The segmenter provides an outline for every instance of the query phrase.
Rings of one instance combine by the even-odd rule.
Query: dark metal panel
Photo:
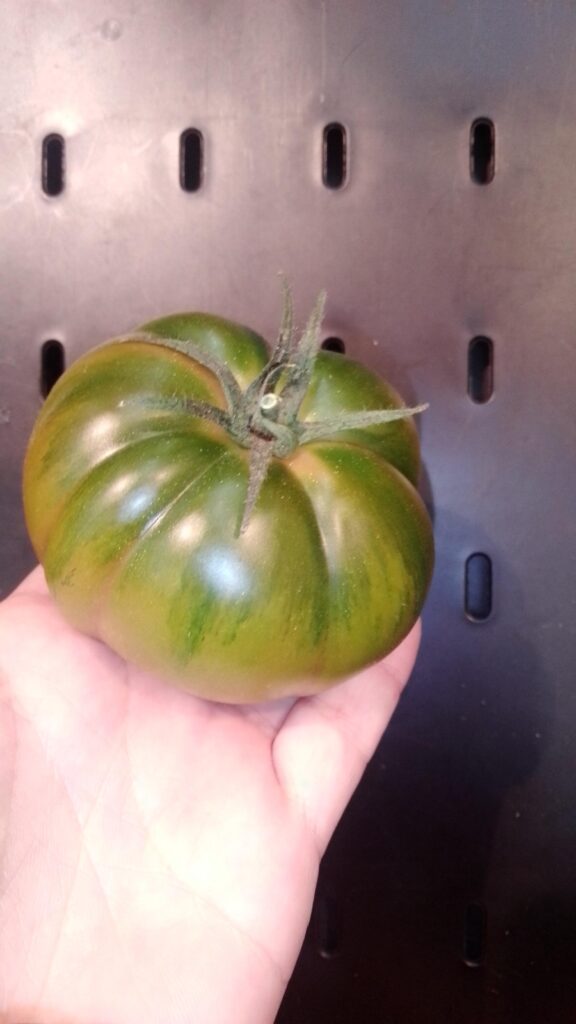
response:
[[[482,1024],[570,1020],[574,1013],[576,779],[573,669],[576,549],[574,449],[576,188],[576,6],[532,0],[278,1],[119,0],[112,6],[7,0],[0,11],[0,231],[3,259],[0,275],[0,587],[5,594],[33,561],[20,514],[19,477],[24,446],[39,404],[39,355],[47,338],[63,342],[68,362],[92,344],[161,312],[194,307],[222,311],[274,336],[280,304],[276,270],[290,275],[302,319],[321,286],[329,293],[326,333],[343,338],[349,351],[384,372],[412,399],[431,402],[421,424],[426,472],[423,486],[435,520],[439,564],[425,618],[425,639],[413,682],[325,857],[315,916],[278,1022]],[[492,611],[487,621],[469,621],[464,606],[465,562],[474,552],[488,556],[492,571]],[[468,345],[478,335],[492,341],[494,390],[489,402],[473,402],[468,393]],[[331,122],[345,126],[348,180],[342,189],[326,188],[322,180],[323,132]],[[494,179],[484,186],[470,179],[470,133],[478,117],[494,123]],[[180,188],[180,136],[189,127],[203,133],[202,187],[190,193]],[[64,190],[51,197],[42,190],[42,144],[51,132],[65,140]]]

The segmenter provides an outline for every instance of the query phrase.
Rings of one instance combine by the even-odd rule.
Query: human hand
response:
[[[320,858],[391,716],[417,655],[420,626],[384,661],[318,696],[259,705],[235,706],[210,703],[170,686],[122,661],[103,644],[75,632],[59,615],[38,567],[0,607],[0,1021],[15,1024],[272,1024],[299,952],[310,916]]]

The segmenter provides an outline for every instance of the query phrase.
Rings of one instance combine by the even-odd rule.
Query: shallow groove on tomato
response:
[[[430,550],[426,543],[427,516],[422,502],[412,485],[395,469],[373,452],[342,444],[323,442],[301,449],[291,462],[310,497],[323,539],[329,568],[329,613],[332,631],[328,657],[336,664],[345,660],[353,667],[356,650],[359,658],[372,636],[374,655],[398,632],[404,634],[412,623],[422,591],[428,584]],[[356,501],[349,502],[352,492]]]
[[[341,415],[359,411],[399,408],[403,403],[399,395],[389,383],[378,378],[365,367],[346,357],[322,350],[318,355],[309,388],[300,410],[301,417],[312,422],[329,418],[336,408]],[[333,439],[371,449],[397,467],[413,484],[417,483],[420,464],[418,433],[412,419],[408,418],[387,424],[351,430],[343,430],[333,435]]]
[[[100,607],[103,608],[104,602],[108,599],[113,586],[119,585],[122,575],[128,569],[131,558],[138,557],[138,546],[150,539],[155,530],[162,529],[168,517],[177,510],[179,505],[188,498],[192,490],[200,485],[203,477],[221,469],[224,460],[233,460],[238,461],[237,456],[230,450],[224,450],[221,454],[212,459],[198,474],[188,479],[174,496],[163,502],[161,510],[148,521],[137,535],[123,549],[102,587]],[[104,635],[100,616],[99,635]]]
[[[245,388],[259,373],[265,366],[269,357],[268,346],[262,337],[246,326],[236,324],[216,315],[199,313],[195,314],[179,313],[151,321],[140,327],[140,331],[147,332],[159,338],[168,339],[172,338],[197,345],[229,366],[241,387]],[[188,356],[192,363],[194,357]]]
[[[203,440],[206,444],[221,442],[214,427],[189,419],[175,431],[173,423],[161,419],[153,420],[136,434],[133,425],[121,418],[116,423],[123,431],[109,438],[106,447],[99,452],[97,447],[88,443],[84,447],[79,443],[80,429],[71,440],[69,453],[53,439],[41,461],[41,471],[37,479],[34,506],[29,499],[25,502],[28,523],[34,526],[36,551],[39,555],[43,553],[47,537],[59,522],[68,503],[76,500],[77,492],[84,487],[92,472],[104,469],[110,460],[113,466],[118,465],[118,460],[128,457],[137,458],[139,449],[148,450],[153,442],[165,443],[166,438],[181,442],[183,447]],[[44,486],[50,494],[51,500],[44,499]],[[32,471],[29,466],[25,472],[25,477]],[[198,425],[197,431],[192,429],[194,423]],[[122,439],[122,433],[128,435],[127,439]]]
[[[43,557],[48,577],[59,592],[64,605],[75,604],[84,617],[89,614],[90,603],[85,592],[88,580],[93,594],[113,575],[128,552],[154,524],[159,525],[167,510],[224,456],[234,457],[233,453],[212,441],[202,447],[189,445],[189,438],[168,437],[159,435],[140,441],[139,445],[126,446],[95,467],[68,498],[57,524],[53,529]],[[138,462],[134,462],[134,447],[141,447]],[[91,552],[88,560],[83,553],[87,545]]]
[[[194,516],[194,531],[199,524],[203,533],[183,547],[180,572],[174,573],[175,555],[174,543],[186,522],[181,510],[174,508],[163,529],[135,549],[116,584],[102,631],[108,643],[120,644],[125,652],[137,643],[153,661],[169,659],[175,673],[189,673],[191,660],[196,661],[199,681],[205,673],[213,679],[219,673],[243,674],[264,680],[273,668],[277,673],[284,661],[304,673],[311,662],[323,662],[326,634],[325,616],[326,574],[318,543],[317,529],[307,498],[281,462],[271,467],[271,480],[265,484],[253,519],[244,535],[236,538],[230,526],[241,511],[247,472],[215,489],[207,482],[206,493],[194,493],[186,514]],[[136,622],[126,615],[130,594],[139,594]],[[158,589],[163,595],[161,616],[151,617],[151,604]],[[294,555],[304,571],[295,577]],[[224,506],[226,515],[217,514]]]
[[[181,394],[185,397],[200,398],[222,404],[223,398],[217,378],[209,371],[183,353],[175,351],[166,346],[151,345],[141,341],[109,342],[87,353],[60,378],[51,393],[48,408],[52,417],[64,404],[68,415],[75,404],[103,402],[111,410],[121,402],[126,402],[132,394],[136,397]]]

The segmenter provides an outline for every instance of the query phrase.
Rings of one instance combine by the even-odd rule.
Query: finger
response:
[[[42,596],[47,596],[48,590],[42,565],[37,565],[18,585],[9,596],[20,596],[24,595],[29,596],[33,595]]]
[[[414,665],[420,640],[420,626],[419,622],[404,641],[384,660],[320,695],[298,701],[289,713],[274,742],[273,753],[277,773],[289,797],[299,808],[315,835],[321,856],[393,713]]]

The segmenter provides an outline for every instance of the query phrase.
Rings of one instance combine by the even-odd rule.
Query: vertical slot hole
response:
[[[318,901],[316,909],[316,922],[317,945],[321,958],[330,959],[340,954],[341,944],[341,924],[339,908],[337,902],[330,896],[322,895]]]
[[[479,118],[473,122],[471,129],[470,150],[470,171],[472,179],[476,184],[486,185],[492,182],[495,172],[495,129],[494,124],[489,118]]]
[[[331,123],[324,128],[323,139],[323,182],[326,187],[332,189],[339,189],[345,184],[347,176],[347,135],[345,127],[338,123]]]
[[[65,370],[65,350],[63,344],[59,341],[55,339],[49,339],[43,343],[40,355],[40,389],[42,397],[46,398],[54,385]]]
[[[472,339],[469,346],[468,357],[468,395],[475,403],[485,403],[489,401],[493,393],[494,369],[494,347],[491,339],[483,336],[479,336]]]
[[[182,189],[187,192],[194,192],[199,190],[202,184],[204,169],[204,143],[202,134],[198,129],[190,128],[183,132],[180,137],[180,184]]]
[[[484,905],[477,903],[470,903],[466,909],[464,925],[464,937],[463,952],[464,962],[471,967],[477,967],[481,965],[485,955],[486,933],[486,911]]]
[[[492,609],[492,563],[490,557],[483,553],[475,553],[467,559],[465,569],[465,610],[467,617],[473,621],[484,621],[490,616]]]
[[[50,134],[43,139],[42,148],[42,187],[45,194],[52,197],[63,193],[65,181],[65,143],[63,137],[57,134]]]
[[[332,336],[327,338],[321,343],[321,348],[325,350],[341,354],[345,354],[346,350],[345,342],[339,337]]]

